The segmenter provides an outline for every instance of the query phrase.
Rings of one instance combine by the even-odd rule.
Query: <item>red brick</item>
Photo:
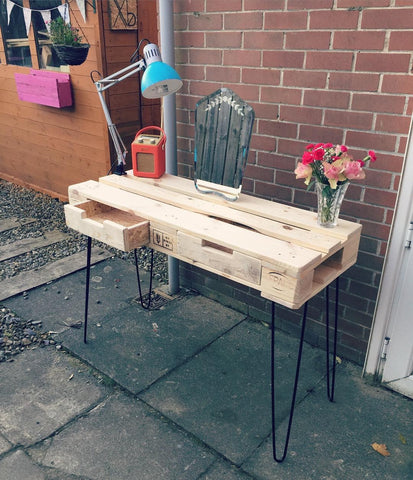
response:
[[[390,4],[391,0],[359,0],[356,2],[353,0],[337,0],[337,8],[356,8],[355,6],[356,4],[358,8],[371,7],[381,7],[390,6]]]
[[[367,132],[362,132],[350,130],[346,132],[346,137],[345,142],[347,146],[354,145],[362,148],[368,150],[370,149],[378,151],[382,150],[389,152],[393,152],[395,149],[397,137],[393,135],[386,135]]]
[[[255,85],[246,85],[242,83],[236,83],[233,84],[229,82],[224,85],[229,88],[230,88],[236,92],[242,99],[250,103],[255,100],[259,97],[259,87]]]
[[[223,26],[223,18],[222,14],[201,13],[197,15],[193,15],[189,17],[189,29],[193,31],[197,31],[222,30]]]
[[[255,180],[259,180],[272,183],[274,182],[274,171],[273,169],[256,166],[250,165],[252,164],[247,164],[246,168],[245,169],[245,174],[246,176]]]
[[[261,29],[263,25],[263,12],[250,12],[246,13],[242,12],[236,13],[224,13],[224,29],[227,30],[242,30],[240,31]]]
[[[304,107],[300,107],[281,105],[280,108],[280,120],[300,123],[313,124],[319,125],[321,123],[322,115],[322,110],[320,109]]]
[[[182,78],[194,80],[201,80],[205,79],[204,68],[203,66],[189,65],[180,65],[179,68],[179,72]]]
[[[242,10],[242,0],[224,0],[226,1],[218,0],[206,0],[206,6],[205,10],[208,12],[217,11],[238,11]]]
[[[405,98],[400,96],[392,95],[388,95],[377,93],[370,94],[360,93],[354,93],[351,108],[354,110],[360,110],[371,111],[373,107],[375,112],[391,113],[398,114],[403,114],[405,106]]]
[[[186,30],[188,27],[188,15],[182,14],[177,14],[175,15],[174,16],[174,30],[177,31],[182,30]]]
[[[179,2],[173,2],[174,10],[174,12],[196,12],[203,11],[204,9],[204,0],[179,0]]]
[[[371,169],[369,169],[366,172],[367,179],[369,186],[384,189],[390,189],[392,184],[393,175],[390,173],[388,173]],[[377,160],[378,164],[378,167],[380,167],[380,155]]]
[[[206,46],[210,48],[217,48],[221,49],[234,48],[240,48],[242,43],[242,32],[213,32],[215,33],[206,35]]]
[[[398,115],[377,115],[375,129],[377,131],[387,132],[389,133],[408,134],[411,120],[411,118],[409,117]]]
[[[285,70],[283,76],[283,80],[282,82],[284,86],[291,87],[291,86],[307,88],[325,88],[326,84],[327,76],[327,72],[304,71],[296,70]]]
[[[342,129],[327,127],[329,126],[311,125],[301,125],[299,133],[299,139],[306,142],[306,144],[311,143],[320,143],[318,142],[327,143],[339,144],[343,143],[343,133]],[[301,153],[302,154],[304,150],[304,145]]]
[[[396,202],[397,194],[396,192],[383,191],[370,189],[366,189],[365,196],[364,198],[365,202],[370,203],[376,205],[383,206],[391,208],[394,208]]]
[[[304,67],[304,52],[295,52],[280,50],[275,50],[271,51],[263,51],[263,66],[266,67],[291,68],[297,68],[299,69]]]
[[[382,9],[367,9],[363,11],[362,17],[361,28],[366,29],[370,28],[375,30],[386,29],[393,29],[397,30],[406,29],[410,30],[412,26],[413,8],[400,8],[396,9],[392,8],[386,8]]]
[[[352,69],[353,56],[353,52],[314,52],[308,51],[306,57],[306,62],[305,66],[309,69],[324,70],[344,71]]]
[[[304,97],[303,104],[308,106],[329,107],[341,108],[344,109],[349,107],[350,97],[350,93],[346,92],[335,91],[321,90],[306,90],[304,93]]]
[[[331,8],[331,0],[313,0],[310,2],[307,0],[287,0],[287,10],[311,10],[327,8],[327,9]]]
[[[331,72],[329,80],[329,88],[333,89],[351,91],[366,91],[375,92],[378,90],[380,78],[379,74],[371,74],[349,73],[345,73]]]
[[[285,37],[286,37],[285,44],[287,49],[312,50],[328,50],[330,42],[331,34],[330,32],[314,32],[309,31],[305,32],[286,32]]]
[[[282,48],[283,42],[283,33],[281,32],[255,31],[253,32],[244,32],[244,48],[250,48],[256,50],[260,49],[265,50],[269,50],[278,49]]]
[[[261,61],[260,56],[256,51],[246,50],[226,50],[224,52],[223,65],[236,66],[258,67]]]
[[[279,154],[290,155],[298,159],[302,157],[303,152],[305,148],[306,143],[301,143],[295,140],[295,141],[287,139],[279,139],[277,153]]]
[[[333,45],[334,49],[349,50],[383,50],[384,48],[386,32],[382,31],[334,31]]]
[[[261,102],[269,102],[273,104],[285,104],[300,105],[301,101],[301,91],[298,89],[279,87],[262,87],[261,92]]]
[[[332,126],[346,128],[352,128],[364,130],[369,130],[372,128],[373,120],[373,113],[363,113],[340,110],[326,110],[324,120],[324,124],[327,126]]]
[[[283,10],[285,2],[285,0],[244,0],[244,7],[245,11],[252,10],[268,11],[273,10]],[[224,0],[219,0],[222,1]]]
[[[392,75],[388,74],[383,76],[382,92],[387,93],[391,93],[409,95],[413,94],[413,76],[409,75]]]
[[[406,114],[411,115],[412,115],[413,111],[413,98],[409,98],[408,101],[408,105],[406,110]]]
[[[390,31],[389,51],[411,51],[411,46],[413,43],[413,31]]]
[[[222,50],[212,49],[189,49],[189,55],[190,63],[193,65],[197,64],[206,65],[222,65]]]
[[[195,47],[204,47],[204,33],[200,32],[184,32],[176,32],[174,38],[176,47],[182,47],[186,48]]]
[[[383,222],[385,217],[385,209],[374,204],[372,205],[366,204],[366,202],[358,202],[347,201],[344,207],[343,204],[343,213],[344,213],[353,217],[361,220],[365,219],[370,221]]]
[[[253,148],[258,150],[269,151],[274,151],[275,147],[276,139],[273,137],[258,136],[256,135],[251,138],[250,148]]]
[[[412,1],[410,0],[395,0],[395,6],[412,6]]]
[[[308,16],[307,12],[301,11],[292,11],[288,12],[266,12],[264,19],[264,30],[306,30],[307,26],[307,20]]]
[[[409,72],[410,58],[410,54],[384,53],[370,53],[358,52],[356,59],[356,70],[359,71],[384,72]]]
[[[279,121],[271,121],[259,120],[258,125],[258,133],[264,135],[273,135],[277,137],[292,138],[297,138],[298,125],[295,123],[291,123]]]
[[[331,28],[336,28],[341,30],[348,29],[356,29],[358,21],[359,13],[358,11],[347,11],[333,10],[327,9],[329,10],[316,10],[310,12],[310,30],[315,30],[319,29],[324,30]]]
[[[242,68],[242,82],[247,83],[261,85],[279,85],[280,79],[280,71],[276,69],[262,69],[246,68]]]
[[[403,163],[403,155],[398,155],[387,153],[381,153],[377,152],[378,159],[371,168],[373,169],[381,170],[398,174],[401,172]]]

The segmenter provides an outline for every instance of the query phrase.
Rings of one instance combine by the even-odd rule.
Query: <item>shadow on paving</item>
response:
[[[0,478],[10,480],[6,472],[32,470],[31,475],[15,477],[45,480],[130,480],[239,480],[308,479],[325,480],[358,479],[405,480],[413,478],[413,402],[383,389],[366,385],[361,379],[361,369],[347,362],[337,367],[336,403],[330,403],[325,393],[325,352],[305,344],[300,382],[289,453],[284,464],[273,463],[271,446],[270,365],[270,331],[267,327],[200,295],[186,294],[152,311],[144,310],[135,299],[137,295],[135,267],[119,259],[109,259],[92,268],[88,344],[82,342],[83,332],[67,326],[84,318],[84,272],[78,272],[4,303],[22,317],[42,320],[45,329],[59,332],[56,337],[73,356],[49,348],[21,353],[12,364],[0,364],[0,372],[15,377],[7,388],[0,391]],[[281,451],[285,433],[295,367],[298,339],[276,332],[276,377],[277,399],[276,422]],[[386,443],[392,455],[383,458],[370,447],[373,442]],[[144,285],[148,284],[147,275],[143,275]]]

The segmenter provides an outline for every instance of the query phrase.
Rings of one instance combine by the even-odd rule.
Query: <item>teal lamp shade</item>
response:
[[[142,95],[148,99],[159,98],[174,93],[180,89],[183,83],[177,72],[170,66],[162,61],[158,47],[154,44],[147,44],[144,49],[143,52],[146,64],[147,65],[142,77],[141,84]]]

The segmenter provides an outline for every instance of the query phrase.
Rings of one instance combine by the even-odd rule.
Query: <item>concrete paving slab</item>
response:
[[[140,396],[145,401],[237,465],[241,464],[271,433],[270,382],[270,330],[261,324],[251,321],[245,321],[214,342],[188,362],[158,382]],[[281,422],[289,410],[295,367],[296,352],[298,341],[290,336],[279,333],[277,337],[277,388],[278,394],[276,421]],[[311,348],[307,345],[305,349],[302,368],[302,379],[297,399],[305,398],[308,389],[319,382],[324,373],[323,356],[319,350]]]
[[[14,361],[0,363],[0,377],[8,381],[2,380],[0,386],[0,433],[11,443],[15,445],[29,445],[39,441],[51,434],[71,420],[89,409],[104,398],[106,394],[105,387],[92,380],[87,371],[76,361],[68,356],[50,347],[45,349],[27,350],[16,356]]]
[[[82,418],[55,437],[44,455],[43,465],[56,468],[63,472],[85,477],[91,480],[174,480],[195,480],[205,471],[214,460],[212,455],[189,436],[175,428],[141,402],[123,394],[118,394],[111,397],[86,417]]]
[[[36,480],[47,480],[46,477],[45,472],[32,461],[29,456],[21,450],[17,450],[12,453],[0,461],[0,478],[6,480],[21,480],[25,479]]]
[[[27,295],[20,295],[1,302],[23,318],[42,320],[44,330],[61,332],[67,329],[69,324],[84,320],[85,290],[85,279],[86,271],[82,270],[70,275],[63,277],[44,286],[29,291]],[[100,318],[108,313],[108,309],[118,310],[128,305],[138,295],[138,291],[135,266],[124,260],[117,258],[110,258],[91,267],[89,318],[91,324],[98,322]],[[140,274],[144,293],[148,291],[149,285],[149,274],[143,270]]]
[[[6,452],[10,449],[12,445],[1,435],[0,436],[0,455]]]
[[[272,445],[270,441],[266,442],[242,467],[258,480],[299,480],[304,479],[331,480],[366,479],[395,480],[411,480],[413,476],[413,401],[380,388],[366,385],[361,377],[361,368],[346,362],[339,366],[337,373],[336,402],[330,404],[325,394],[324,386],[320,385],[298,406],[295,417],[288,456],[283,464],[277,464],[272,461]],[[374,442],[386,445],[391,456],[383,457],[370,446]],[[286,421],[277,431],[281,444],[285,433]]]
[[[82,331],[70,329],[64,332],[58,337],[69,350],[107,375],[128,390],[136,394],[182,363],[244,319],[243,315],[204,297],[191,295],[168,302],[161,310],[147,311],[137,303],[118,310],[116,304],[99,322],[100,327],[92,323],[88,336],[88,342],[85,346],[82,340]]]
[[[243,472],[239,469],[233,465],[226,463],[222,461],[218,461],[210,467],[211,468],[200,477],[199,480],[251,480],[251,476]]]

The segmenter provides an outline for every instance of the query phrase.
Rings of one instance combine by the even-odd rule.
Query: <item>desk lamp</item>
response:
[[[93,73],[100,73],[96,71],[91,72],[91,78],[96,87],[102,106],[115,149],[117,158],[117,166],[114,173],[118,175],[125,174],[124,168],[127,151],[116,127],[112,121],[103,93],[107,89],[142,70],[144,71],[141,82],[141,89],[143,97],[151,99],[158,98],[174,93],[180,89],[182,85],[182,80],[176,71],[170,66],[162,61],[158,46],[152,43],[148,43],[143,50],[143,57],[139,61],[139,49],[143,39],[132,56],[130,65],[106,77],[95,81],[93,78]]]

